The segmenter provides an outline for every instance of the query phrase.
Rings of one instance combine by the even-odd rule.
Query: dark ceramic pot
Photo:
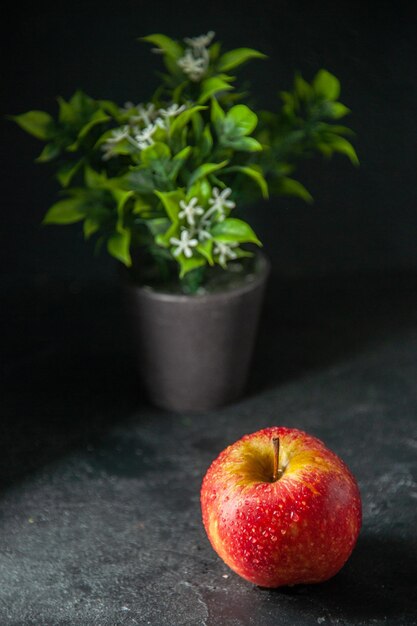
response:
[[[257,270],[237,287],[205,295],[185,295],[158,292],[146,287],[139,287],[125,280],[124,287],[128,315],[132,328],[138,367],[151,402],[157,406],[177,411],[202,411],[222,406],[239,398],[243,394],[255,342],[265,286],[269,272],[269,262],[261,255],[257,264]]]

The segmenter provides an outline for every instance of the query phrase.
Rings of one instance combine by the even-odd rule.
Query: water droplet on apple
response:
[[[281,529],[281,534],[284,535],[285,535],[287,531],[285,530],[287,529]]]
[[[294,522],[298,522],[300,518],[298,514],[296,512],[292,512],[291,515],[291,517]]]
[[[277,541],[277,537],[274,535],[272,535],[271,538],[272,541],[275,542]]]

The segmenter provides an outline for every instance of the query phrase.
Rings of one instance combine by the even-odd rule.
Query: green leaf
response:
[[[280,94],[282,100],[284,104],[283,105],[282,109],[285,114],[290,115],[294,112],[296,104],[296,100],[294,95],[292,93],[285,91],[281,91]]]
[[[92,219],[88,218],[84,220],[83,227],[83,231],[85,239],[87,239],[93,234],[99,230],[100,226],[98,222]]]
[[[180,210],[179,204],[181,200],[185,200],[185,195],[182,189],[178,189],[176,190],[167,192],[163,192],[155,190],[154,192],[156,196],[160,199],[168,215],[172,222],[178,222],[178,214]]]
[[[283,195],[292,196],[296,196],[301,198],[305,201],[309,203],[313,203],[313,198],[306,188],[298,181],[294,179],[287,177],[283,177],[278,181],[276,189],[279,194]]]
[[[168,173],[168,177],[170,181],[175,182],[179,172],[188,158],[192,150],[192,146],[187,146],[175,155],[169,165]]]
[[[161,49],[163,53],[171,57],[176,60],[180,58],[183,54],[183,50],[182,46],[172,39],[162,34],[152,34],[147,36],[140,38],[140,40],[145,41],[152,44]]]
[[[262,151],[263,149],[262,145],[255,139],[251,137],[243,137],[239,138],[230,140],[226,138],[222,141],[223,145],[230,147],[237,151],[252,152]]]
[[[120,189],[114,188],[111,192],[113,197],[117,203],[117,212],[119,216],[123,215],[124,208],[128,200],[133,196],[134,192],[132,191],[127,191]]]
[[[210,61],[214,61],[218,58],[221,51],[221,42],[217,41],[216,41],[209,47],[209,51]]]
[[[78,115],[86,114],[86,112],[90,113],[95,110],[96,105],[93,99],[81,90],[77,89],[69,101],[69,103],[75,112],[76,111]]]
[[[233,166],[224,170],[224,173],[233,172],[240,172],[254,180],[261,190],[262,195],[266,200],[269,196],[268,191],[268,186],[266,181],[261,171],[251,166]]]
[[[208,239],[204,241],[205,242],[197,245],[196,249],[207,261],[210,265],[214,265],[213,253],[212,252],[214,240],[212,239]]]
[[[67,198],[56,203],[48,210],[42,221],[43,224],[54,224],[65,225],[75,223],[81,220],[85,217],[85,212],[83,209],[84,202],[78,198]]]
[[[86,136],[92,128],[98,124],[106,122],[111,119],[107,114],[100,110],[95,111],[90,120],[82,127],[78,134],[78,142]]]
[[[201,104],[204,103],[217,93],[232,90],[234,87],[224,80],[217,77],[211,77],[202,81],[201,86],[201,94],[197,101]]]
[[[257,115],[248,107],[242,104],[238,104],[231,108],[226,115],[225,124],[230,124],[237,130],[239,134],[245,136],[251,134],[257,125],[258,121]]]
[[[219,223],[215,224],[211,231],[214,238],[221,242],[227,243],[231,242],[246,243],[254,243],[260,246],[262,245],[252,228],[245,221],[235,218],[227,218]]]
[[[186,147],[176,154],[173,158],[174,161],[178,160],[183,161],[187,160],[192,150],[192,146],[186,146]]]
[[[141,151],[141,161],[146,165],[150,165],[153,161],[163,159],[169,159],[171,155],[171,152],[169,148],[165,143],[161,142],[156,142]]]
[[[333,133],[340,135],[354,135],[355,133],[349,128],[345,126],[337,124],[338,125],[334,124],[330,125],[327,125],[327,128]]]
[[[145,213],[151,209],[151,205],[142,198],[137,196],[136,196],[133,207],[132,211],[136,216],[136,214],[141,215],[139,214]]]
[[[266,58],[266,55],[253,49],[247,48],[240,48],[227,52],[220,57],[218,65],[218,71],[227,71],[242,64],[251,59],[258,58]]]
[[[180,265],[180,278],[182,278],[189,272],[199,267],[206,265],[206,261],[204,257],[200,256],[193,256],[190,258],[185,257],[183,253],[178,256],[174,257]]]
[[[215,172],[223,168],[228,164],[228,159],[219,163],[205,163],[198,167],[191,175],[188,181],[188,186],[192,185],[201,178],[206,177],[210,174]]]
[[[34,160],[39,163],[44,162],[48,162],[52,160],[57,157],[60,153],[60,149],[58,145],[54,143],[49,143],[45,145],[45,146],[39,156]]]
[[[152,219],[147,219],[146,222],[148,228],[154,238],[161,234],[165,233],[170,226],[170,221],[166,218],[156,218]]]
[[[132,167],[126,175],[120,178],[120,182],[127,187],[127,188],[139,193],[148,194],[153,194],[155,187],[153,177],[151,171],[148,169],[143,169],[143,165],[138,167]]]
[[[350,109],[340,102],[332,102],[330,112],[331,110],[331,115],[333,119],[339,119],[350,113]]]
[[[59,110],[58,120],[65,125],[80,127],[87,122],[98,108],[98,104],[81,90],[77,90],[68,102],[58,96]]]
[[[106,176],[98,172],[92,168],[88,166],[86,166],[84,171],[85,181],[86,186],[91,189],[96,188],[106,188],[108,185],[108,181]]]
[[[110,236],[107,242],[107,249],[111,256],[122,262],[125,265],[129,267],[132,263],[130,252],[130,246],[131,238],[130,231],[126,230],[122,232],[118,232]]]
[[[85,159],[81,159],[75,162],[67,162],[58,170],[57,174],[57,178],[60,183],[63,187],[67,187],[71,182],[76,173],[77,173],[83,164]]]
[[[188,85],[188,81],[186,80],[182,82],[173,90],[172,94],[172,98],[173,102],[178,103],[180,102],[180,98],[183,91],[186,87]]]
[[[165,232],[160,234],[156,235],[155,240],[156,244],[161,247],[165,248],[169,248],[172,244],[170,242],[171,238],[174,237],[179,238],[179,221],[174,221]]]
[[[355,166],[359,165],[359,160],[355,150],[352,144],[348,140],[343,137],[336,135],[326,136],[327,142],[334,151],[345,154]]]
[[[195,113],[205,109],[208,107],[200,105],[196,105],[184,111],[177,116],[171,124],[169,131],[170,135],[172,136],[182,130],[188,123],[192,117]]]
[[[303,102],[308,99],[312,91],[310,84],[298,73],[294,76],[294,88],[297,95]]]
[[[337,100],[340,94],[340,83],[338,79],[333,75],[326,70],[321,69],[316,75],[313,81],[313,87],[316,94],[321,96],[329,100]]]
[[[193,127],[194,135],[196,139],[196,142],[200,140],[204,125],[203,119],[200,113],[196,112],[192,117],[191,119]]]
[[[210,112],[211,120],[217,131],[221,130],[223,123],[225,119],[226,115],[217,100],[213,97],[211,100],[211,108]]]
[[[186,200],[189,201],[195,196],[198,200],[199,204],[203,206],[207,206],[208,202],[212,195],[212,187],[206,177],[201,178],[190,187],[189,188],[186,195]]]
[[[199,149],[200,153],[200,157],[204,159],[209,155],[213,147],[213,138],[210,130],[210,126],[206,125],[204,129],[202,139],[201,138]]]
[[[118,105],[112,101],[108,100],[99,100],[98,103],[100,107],[104,112],[109,114],[117,120],[120,118],[120,109]]]
[[[52,116],[45,112],[36,110],[34,110],[15,116],[9,116],[9,119],[14,121],[25,131],[38,139],[46,141],[54,137],[55,131],[55,125]]]
[[[77,120],[77,115],[70,103],[66,101],[60,96],[57,98],[59,106],[59,111],[58,118],[60,122],[67,124],[74,124]]]

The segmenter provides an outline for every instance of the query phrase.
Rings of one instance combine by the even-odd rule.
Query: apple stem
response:
[[[279,437],[273,437],[272,440],[273,447],[274,451],[273,464],[273,476],[272,478],[273,482],[277,481],[282,475],[282,471],[279,467],[279,456],[280,444]]]

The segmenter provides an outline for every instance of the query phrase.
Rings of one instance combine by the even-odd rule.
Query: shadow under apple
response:
[[[417,575],[415,556],[417,547],[415,540],[363,535],[347,563],[337,575],[325,583],[272,589],[257,587],[230,573],[216,586],[201,585],[199,589],[208,613],[207,626],[259,624],[266,626],[278,624],[282,626],[305,626],[309,624],[365,624],[376,623],[409,625],[414,624],[417,613],[417,598],[415,592],[415,582]]]
[[[309,615],[315,608],[323,617],[355,620],[361,623],[370,623],[374,620],[386,620],[391,623],[412,624],[417,614],[417,597],[415,593],[415,582],[417,578],[417,564],[415,556],[417,552],[417,541],[394,537],[370,536],[364,535],[359,538],[358,543],[348,562],[337,575],[327,582],[316,585],[302,585],[291,588],[272,590],[258,589],[262,593],[269,593],[275,605],[280,606],[283,596],[290,596],[297,599],[297,606],[302,614],[305,610]]]

